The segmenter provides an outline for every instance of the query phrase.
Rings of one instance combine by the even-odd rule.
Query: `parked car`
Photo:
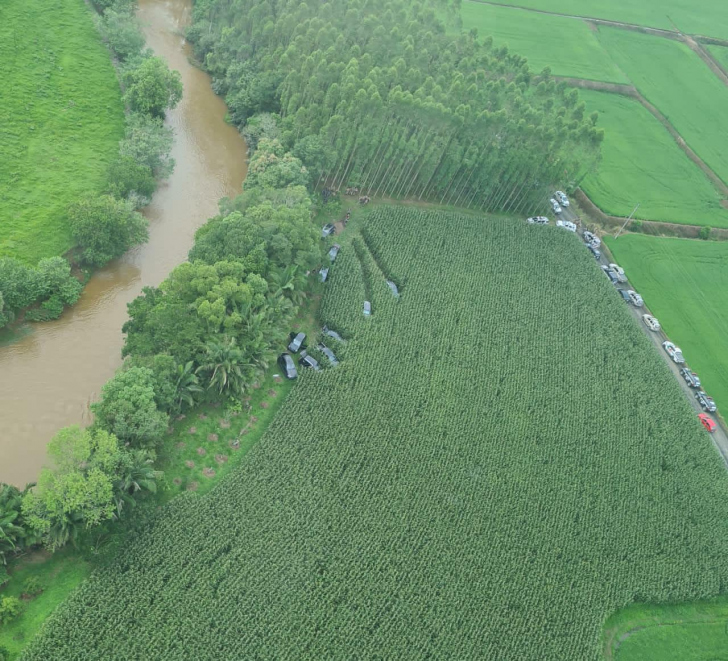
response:
[[[711,433],[714,432],[717,426],[710,416],[705,413],[699,413],[698,416],[701,422],[707,431]]]
[[[393,281],[389,280],[385,281],[392,292],[392,294],[396,297],[394,298],[399,298],[399,293],[397,285]]]
[[[339,362],[332,350],[324,345],[323,343],[319,343],[317,348],[326,356],[329,361],[333,366],[338,365]]]
[[[618,289],[618,291],[622,297],[625,302],[629,303],[630,299],[628,291],[623,289]]]
[[[697,374],[693,372],[688,368],[684,368],[680,370],[680,373],[686,382],[690,387],[697,388],[701,388],[701,383],[700,379]]]
[[[297,371],[293,360],[289,353],[282,353],[278,358],[278,362],[285,375],[285,377],[289,379],[293,379],[297,378]]]
[[[549,201],[552,207],[553,211],[557,214],[561,214],[563,210],[562,209],[558,202],[553,198],[552,197]]]
[[[598,261],[601,257],[601,253],[599,249],[592,244],[588,244],[587,247]]]
[[[560,191],[556,191],[555,194],[555,198],[558,200],[562,207],[569,207],[570,203],[568,198],[564,192]]]
[[[603,265],[601,268],[610,280],[615,286],[618,282],[617,276],[609,269],[609,267]]]
[[[319,276],[320,280],[322,283],[326,282],[328,276],[329,270],[329,268],[324,268],[319,271]]]
[[[299,364],[303,367],[309,367],[316,371],[320,371],[320,367],[318,361],[311,356],[304,350],[300,355]]]
[[[653,316],[647,314],[643,315],[643,320],[648,329],[654,332],[660,332],[661,326],[658,320]]]
[[[583,232],[583,237],[587,245],[593,245],[598,248],[601,244],[601,241],[598,236],[588,231]]]
[[[340,245],[338,244],[334,244],[331,248],[328,253],[329,258],[332,263],[334,262],[340,250]]]
[[[618,265],[614,263],[610,263],[609,266],[613,271],[619,275],[624,276],[625,276],[625,272],[623,268]]]
[[[325,225],[324,225],[321,233],[322,239],[324,239],[331,235],[335,233],[335,227],[333,224],[329,223]]]
[[[556,223],[557,226],[568,230],[572,232],[576,232],[577,231],[577,227],[574,223],[570,221],[566,221],[558,220]]]
[[[669,341],[665,341],[662,346],[668,354],[673,361],[677,364],[681,364],[685,362],[681,349],[673,343]]]
[[[628,290],[628,295],[629,293],[630,300],[635,307],[641,307],[645,304],[642,298],[639,294],[632,290]]]
[[[371,315],[371,304],[369,301],[365,301],[363,307],[363,313],[366,317]]]
[[[704,391],[699,391],[694,394],[697,400],[703,410],[709,413],[713,413],[718,409],[713,399],[706,394]]]
[[[530,224],[536,224],[545,225],[549,224],[549,220],[547,217],[543,216],[538,216],[534,217],[531,217],[526,220]]]
[[[336,332],[330,329],[326,326],[323,326],[322,331],[324,334],[342,343],[346,343],[346,341]]]
[[[293,353],[297,353],[301,348],[306,337],[305,333],[301,332],[296,335],[291,341],[288,346],[289,351]]]

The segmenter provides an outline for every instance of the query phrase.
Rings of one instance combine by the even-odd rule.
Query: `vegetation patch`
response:
[[[631,281],[644,298],[646,303],[658,318],[667,335],[681,347],[689,364],[700,376],[706,392],[714,398],[720,410],[728,406],[728,302],[728,243],[652,237],[641,235],[625,235],[616,240],[607,237],[606,242],[618,263],[625,268]]]
[[[51,9],[43,0],[4,0],[0,9],[0,58],[3,74],[3,91],[0,102],[0,255],[14,256],[34,265],[40,258],[60,255],[71,247],[72,240],[67,218],[68,205],[87,195],[98,193],[106,185],[108,168],[118,153],[118,143],[124,132],[124,117],[119,84],[107,50],[101,41],[92,19],[92,12],[82,0],[58,0]]]
[[[380,206],[363,223],[364,239],[344,244],[331,272],[320,314],[349,340],[337,369],[302,373],[282,412],[241,466],[203,497],[176,497],[108,567],[102,569],[59,609],[25,653],[25,660],[87,658],[190,657],[201,659],[266,656],[278,658],[443,658],[598,659],[602,626],[609,615],[632,601],[668,602],[714,597],[727,582],[725,524],[728,481],[722,464],[671,373],[578,240],[571,233],[504,220]],[[399,300],[380,281],[387,275],[404,284]],[[362,315],[362,291],[371,291],[373,315]],[[340,280],[360,287],[333,286]]]
[[[605,137],[602,147],[602,159],[597,169],[582,182],[582,189],[597,206],[608,214],[625,217],[639,204],[635,217],[651,220],[717,227],[728,227],[728,212],[721,204],[721,196],[707,177],[688,157],[658,120],[636,99],[616,94],[584,90],[582,96],[589,110],[599,112],[599,126],[605,130]]]
[[[539,71],[548,66],[554,75],[625,84],[630,82],[614,63],[599,42],[594,31],[583,21],[510,7],[467,0],[461,6],[462,27],[465,31],[476,28],[481,38],[492,36],[496,46],[507,45],[510,50],[528,58],[529,64],[534,71]]]

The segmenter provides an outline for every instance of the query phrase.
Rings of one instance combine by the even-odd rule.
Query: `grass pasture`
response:
[[[0,71],[3,91],[0,95],[0,256],[10,255],[34,264],[40,258],[64,253],[72,245],[65,219],[67,205],[81,196],[97,191],[105,185],[107,167],[115,155],[124,124],[120,89],[109,55],[92,22],[92,12],[82,0],[4,0],[0,5]]]
[[[721,0],[662,0],[658,2],[651,0],[610,0],[606,2],[602,0],[499,0],[500,4],[513,5],[547,12],[602,19],[674,31],[676,25],[684,33],[728,39],[728,4]]]
[[[728,598],[724,597],[704,602],[660,606],[637,604],[624,609],[610,618],[605,626],[605,658],[609,661],[718,661],[728,658],[726,641],[728,628]]]
[[[578,240],[568,232],[497,219],[398,207],[377,207],[359,221],[359,232],[344,238],[321,305],[321,318],[350,339],[338,368],[303,374],[264,436],[229,475],[202,497],[181,496],[171,501],[114,562],[98,570],[52,617],[24,653],[23,660],[119,659],[329,658],[597,660],[601,653],[601,629],[608,616],[639,597],[658,603],[712,597],[728,582],[726,519],[728,476],[670,372]],[[401,287],[397,301],[384,282],[388,276]],[[373,316],[362,315],[363,296],[372,300]]]
[[[631,213],[637,203],[641,205],[635,216],[644,219],[716,227],[728,227],[728,211],[720,205],[721,197],[711,182],[680,148],[669,133],[655,117],[635,99],[612,93],[581,90],[579,95],[586,102],[588,111],[599,111],[599,127],[605,129],[605,139],[602,145],[602,160],[597,171],[582,181],[582,189],[599,208],[609,214],[625,217]]]
[[[728,412],[728,283],[728,243],[654,237],[633,234],[615,240],[607,238],[607,244],[618,262],[627,270],[630,280],[644,297],[646,303],[659,319],[667,335],[682,348],[689,365],[699,374],[707,393],[714,397],[723,416]]]
[[[506,43],[510,50],[528,58],[532,70],[537,73],[548,65],[554,75],[617,83],[629,83],[626,78],[611,60],[600,44],[595,33],[585,22],[562,17],[539,14],[521,9],[492,5],[466,0],[461,6],[461,14],[464,31],[476,28],[480,37],[492,36],[496,47]]]
[[[728,106],[728,88],[688,46],[677,41],[620,29],[601,27],[599,31],[599,39],[607,51],[645,98],[659,109],[687,143],[724,182],[728,183],[728,133],[720,128],[725,124],[725,110]]]

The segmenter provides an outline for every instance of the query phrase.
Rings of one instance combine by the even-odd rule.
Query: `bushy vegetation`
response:
[[[725,330],[728,326],[728,243],[653,237],[641,235],[625,235],[616,240],[606,239],[615,259],[627,270],[630,280],[640,292],[670,338],[681,347],[689,364],[700,376],[706,392],[715,398],[720,411],[728,408],[728,339]]]
[[[88,659],[165,658],[420,658],[599,659],[600,628],[609,614],[633,601],[678,601],[716,595],[726,583],[726,475],[718,456],[665,365],[579,242],[570,233],[500,220],[396,208],[373,212],[358,238],[346,243],[333,269],[321,316],[349,339],[344,360],[338,368],[304,375],[271,428],[237,472],[203,498],[176,498],[111,565],[101,570],[59,609],[22,658]],[[371,296],[373,316],[361,315],[362,296]],[[401,285],[397,300],[384,284],[386,276]]]
[[[588,108],[600,112],[599,124],[605,131],[601,161],[595,172],[586,177],[582,183],[582,189],[596,205],[606,213],[627,218],[639,202],[636,217],[667,222],[728,227],[728,211],[721,204],[721,196],[707,177],[689,158],[655,117],[636,100],[625,96],[603,92],[583,91],[582,96]]]
[[[232,122],[242,128],[259,113],[276,113],[281,144],[304,162],[318,187],[359,187],[368,194],[424,199],[471,208],[514,212],[545,208],[551,186],[575,180],[596,160],[602,132],[594,126],[597,116],[587,117],[577,92],[551,79],[548,71],[533,77],[525,59],[502,48],[493,48],[490,38],[480,42],[470,34],[449,36],[431,3],[389,2],[352,3],[341,0],[308,3],[254,0],[232,3],[214,0],[196,5],[194,26],[187,32],[200,59],[213,76],[215,89],[225,96]]]

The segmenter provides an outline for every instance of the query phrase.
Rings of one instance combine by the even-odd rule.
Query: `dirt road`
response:
[[[697,414],[703,412],[695,398],[695,389],[690,388],[680,374],[681,366],[676,365],[662,347],[662,343],[669,338],[662,331],[656,332],[650,331],[643,322],[642,315],[651,313],[646,306],[638,308],[631,304],[627,304],[636,322],[648,337],[673,373],[685,395]],[[714,432],[710,434],[715,446],[728,467],[728,433],[721,420],[715,416],[711,416],[717,426]],[[572,212],[570,208],[566,208],[560,217],[565,220],[570,220],[576,223],[579,228],[579,237],[583,232],[584,228],[579,221],[578,216]],[[599,261],[600,266],[615,262],[604,244],[600,248],[602,255]],[[627,282],[618,284],[619,289],[633,289],[631,283]],[[615,296],[619,295],[615,290]]]

